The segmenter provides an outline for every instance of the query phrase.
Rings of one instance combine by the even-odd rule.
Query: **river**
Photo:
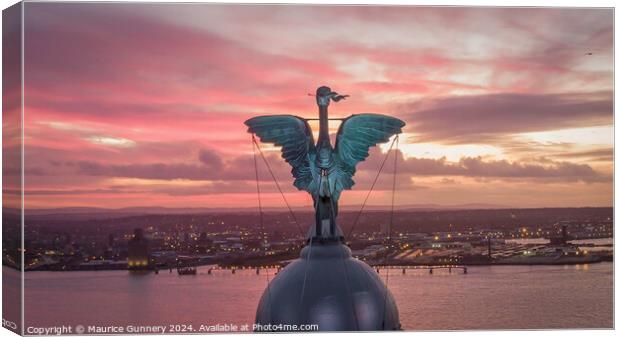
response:
[[[613,328],[613,266],[611,262],[597,264],[557,266],[469,266],[467,275],[459,271],[436,271],[431,276],[426,270],[408,271],[404,276],[400,270],[390,270],[388,285],[397,302],[403,327],[407,330],[513,329],[584,328]],[[217,271],[209,275],[206,267],[200,267],[196,276],[182,276],[165,271],[140,275],[124,271],[28,272],[25,279],[26,290],[25,303],[26,326],[42,327],[62,324],[100,325],[221,324],[249,324],[253,322],[257,302],[267,283],[267,274],[256,275],[252,270],[237,271],[234,275],[229,271]],[[4,267],[4,273],[17,273]]]

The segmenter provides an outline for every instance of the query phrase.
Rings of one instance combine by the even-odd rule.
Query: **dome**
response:
[[[316,242],[302,249],[300,258],[292,262],[276,275],[261,297],[256,314],[256,323],[263,325],[294,324],[317,324],[320,331],[355,331],[395,330],[400,329],[398,310],[391,294],[375,271],[365,263],[351,256],[351,249],[339,242],[321,243]]]

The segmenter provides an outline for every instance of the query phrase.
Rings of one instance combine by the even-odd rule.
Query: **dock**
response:
[[[447,269],[449,273],[452,273],[453,268],[454,269],[462,271],[463,274],[467,274],[468,272],[467,266],[455,265],[407,265],[403,266],[395,265],[376,265],[372,267],[379,273],[381,269],[388,270],[401,270],[402,274],[406,274],[406,270],[428,270],[429,274],[433,274],[433,270]]]

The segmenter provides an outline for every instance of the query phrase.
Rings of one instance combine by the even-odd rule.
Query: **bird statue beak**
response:
[[[339,94],[335,92],[331,92],[330,95],[331,99],[335,102],[337,102],[343,99],[345,99],[350,96],[348,95],[339,95]]]

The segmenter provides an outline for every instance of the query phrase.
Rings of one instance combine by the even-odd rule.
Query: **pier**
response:
[[[404,276],[408,270],[427,270],[429,274],[433,274],[434,271],[441,270],[446,270],[451,273],[455,270],[464,274],[468,274],[468,267],[460,265],[407,265],[403,266],[395,265],[376,265],[371,267],[376,270],[378,274],[382,270],[400,270]],[[237,271],[246,270],[254,270],[256,275],[260,275],[262,271],[275,270],[275,274],[279,273],[283,267],[279,265],[272,265],[268,266],[239,266],[235,267],[231,266],[219,266],[210,268],[206,271],[209,276],[215,272],[227,272],[235,275]]]
[[[406,274],[406,270],[428,270],[429,274],[433,274],[433,270],[447,269],[449,273],[452,273],[452,270],[455,269],[462,271],[463,275],[468,273],[467,266],[455,265],[409,265],[405,266],[393,265],[383,265],[379,266],[372,266],[379,273],[381,269],[390,270],[402,270],[402,274]]]
[[[269,266],[219,266],[210,268],[207,270],[207,274],[210,275],[214,272],[219,271],[223,271],[230,272],[235,275],[237,270],[254,270],[257,276],[261,274],[261,270],[270,270],[275,269],[275,275],[284,267],[280,265],[271,265]]]

